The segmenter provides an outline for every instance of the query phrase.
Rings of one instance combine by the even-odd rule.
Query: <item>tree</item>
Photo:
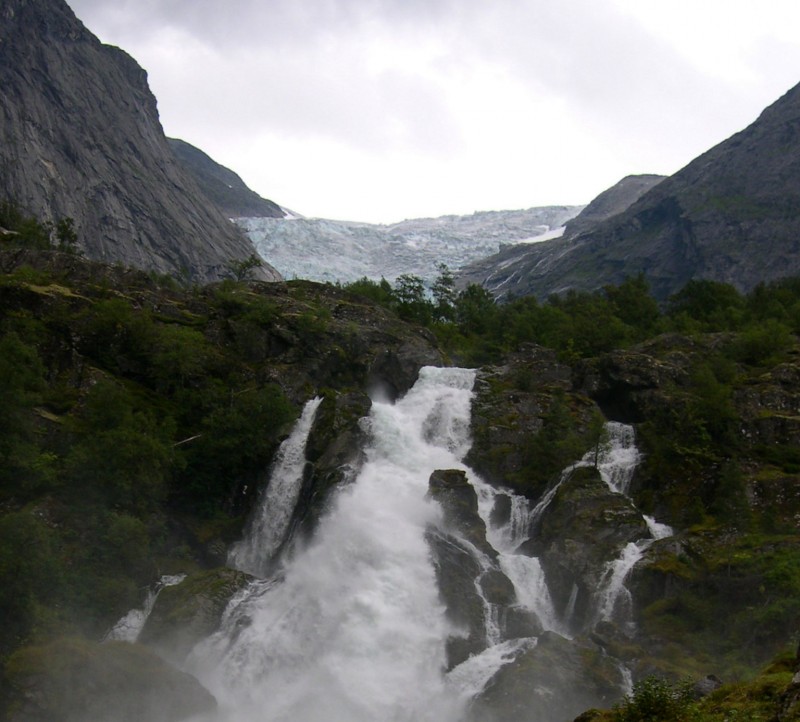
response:
[[[494,299],[488,290],[477,284],[470,284],[457,296],[455,311],[457,323],[463,333],[486,334],[490,329],[496,316],[497,310]]]
[[[56,223],[55,232],[58,249],[67,252],[74,252],[78,240],[78,236],[74,226],[74,220],[70,217],[66,217],[61,219]]]
[[[228,262],[227,267],[236,281],[242,281],[246,279],[254,269],[261,267],[263,263],[262,259],[254,253],[248,257],[240,260],[233,260]]]
[[[394,293],[397,305],[397,314],[405,320],[417,322],[423,325],[428,325],[432,318],[432,305],[425,297],[425,289],[423,280],[418,276],[410,274],[403,274],[397,278]]]
[[[455,304],[457,296],[455,285],[455,280],[448,266],[442,262],[436,265],[439,274],[435,280],[431,288],[434,304],[434,314],[437,320],[444,321],[453,321],[455,317]]]

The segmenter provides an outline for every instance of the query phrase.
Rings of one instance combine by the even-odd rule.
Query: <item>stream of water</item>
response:
[[[424,368],[414,389],[394,405],[375,401],[365,425],[371,439],[366,460],[354,483],[341,491],[330,513],[321,520],[310,546],[296,552],[281,578],[254,585],[230,606],[220,632],[194,652],[195,671],[220,701],[219,719],[228,722],[454,722],[462,718],[467,694],[444,677],[446,639],[452,631],[440,600],[425,531],[441,515],[438,505],[427,498],[429,476],[434,469],[464,468],[460,461],[467,450],[473,370]]]
[[[310,400],[290,437],[283,444],[244,539],[230,549],[229,564],[259,577],[230,601],[218,633],[196,647],[186,665],[219,700],[218,713],[202,722],[463,722],[471,700],[500,668],[537,645],[536,637],[505,639],[494,606],[485,600],[485,648],[447,673],[447,639],[459,633],[448,620],[437,583],[426,531],[442,522],[442,508],[427,496],[430,474],[437,469],[462,469],[478,494],[478,511],[486,524],[488,541],[497,553],[493,559],[464,540],[461,546],[473,556],[482,573],[500,569],[514,585],[517,607],[536,615],[542,628],[569,637],[569,610],[555,611],[539,560],[519,552],[561,483],[568,478],[572,466],[536,505],[508,490],[492,488],[462,463],[468,448],[474,370],[426,367],[406,396],[393,404],[375,399],[369,416],[361,420],[369,442],[364,461],[353,483],[341,488],[308,544],[274,564],[286,539],[303,478],[305,445],[321,400]],[[626,493],[638,457],[630,428],[616,425],[609,427],[611,442],[598,456],[592,450],[575,465],[596,464],[612,491]],[[643,552],[641,542],[627,547],[616,566],[609,569],[599,614],[611,614],[624,589],[624,579]],[[504,521],[493,519],[499,501],[509,509]],[[650,520],[651,535],[666,534],[669,528]]]

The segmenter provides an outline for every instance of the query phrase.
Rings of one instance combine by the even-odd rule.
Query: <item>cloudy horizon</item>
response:
[[[753,122],[762,110],[800,81],[800,44],[794,37],[800,21],[800,5],[786,0],[764,0],[757,9],[745,0],[661,3],[656,0],[493,0],[230,0],[116,0],[66,0],[85,25],[104,42],[122,47],[147,70],[166,134],[188,141],[240,175],[254,191],[306,216],[389,223],[408,218],[562,204],[584,204],[626,175],[640,173],[673,174],[701,153]]]

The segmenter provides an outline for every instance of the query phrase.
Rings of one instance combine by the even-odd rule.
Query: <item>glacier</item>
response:
[[[259,255],[289,280],[299,278],[321,282],[346,283],[365,277],[376,281],[384,278],[392,283],[402,274],[417,275],[429,285],[438,274],[437,266],[444,262],[452,272],[469,263],[494,254],[504,245],[535,242],[555,237],[566,222],[576,216],[585,206],[546,206],[521,210],[483,211],[464,216],[451,215],[434,218],[412,219],[389,225],[299,217],[291,214],[285,218],[238,218],[234,220],[247,234]]]

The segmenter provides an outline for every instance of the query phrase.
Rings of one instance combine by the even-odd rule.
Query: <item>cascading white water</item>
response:
[[[605,428],[608,440],[605,446],[601,448],[596,456],[596,464],[601,477],[606,483],[610,490],[624,495],[628,494],[635,469],[641,460],[641,456],[635,443],[635,433],[632,426],[617,422],[607,422]],[[591,451],[580,461],[581,465],[595,464],[595,452]]]
[[[365,462],[355,482],[340,492],[330,512],[320,522],[313,540],[287,563],[282,579],[254,585],[229,606],[220,632],[194,651],[193,669],[221,702],[217,719],[229,722],[377,722],[453,722],[461,718],[464,701],[442,675],[449,627],[440,601],[425,531],[441,517],[438,505],[426,498],[430,473],[435,469],[462,468],[461,459],[467,448],[473,370],[424,368],[414,389],[394,405],[375,402],[366,423],[371,439]]]
[[[281,444],[271,471],[267,486],[261,491],[256,510],[243,540],[232,546],[228,555],[228,564],[232,567],[256,575],[265,575],[270,562],[285,540],[302,486],[304,469],[306,464],[305,451],[307,440],[322,398],[316,397],[307,402],[299,419],[291,433]]]
[[[480,514],[486,524],[488,541],[498,552],[498,561],[500,568],[514,585],[518,603],[522,607],[534,613],[545,630],[556,631],[566,635],[566,631],[560,623],[538,558],[519,553],[520,546],[530,539],[539,504],[531,510],[529,500],[506,489],[495,489],[472,474],[470,478],[478,493]],[[499,497],[508,497],[509,517],[505,524],[493,524],[492,512]]]
[[[518,601],[521,606],[533,612],[537,617],[545,630],[558,632],[565,636],[569,636],[559,619],[552,600],[544,573],[538,558],[515,554],[501,553],[499,557],[500,567],[514,585]]]
[[[596,619],[610,621],[616,614],[623,625],[631,626],[632,602],[631,595],[625,584],[625,580],[654,541],[668,537],[674,534],[672,528],[665,524],[657,522],[652,516],[643,515],[651,537],[626,544],[618,558],[607,565],[602,578],[596,598]],[[641,456],[635,444],[635,436],[633,427],[615,422],[609,422],[606,427],[609,440],[607,446],[599,455],[598,466],[601,476],[611,490],[627,496],[636,467],[641,460]]]

